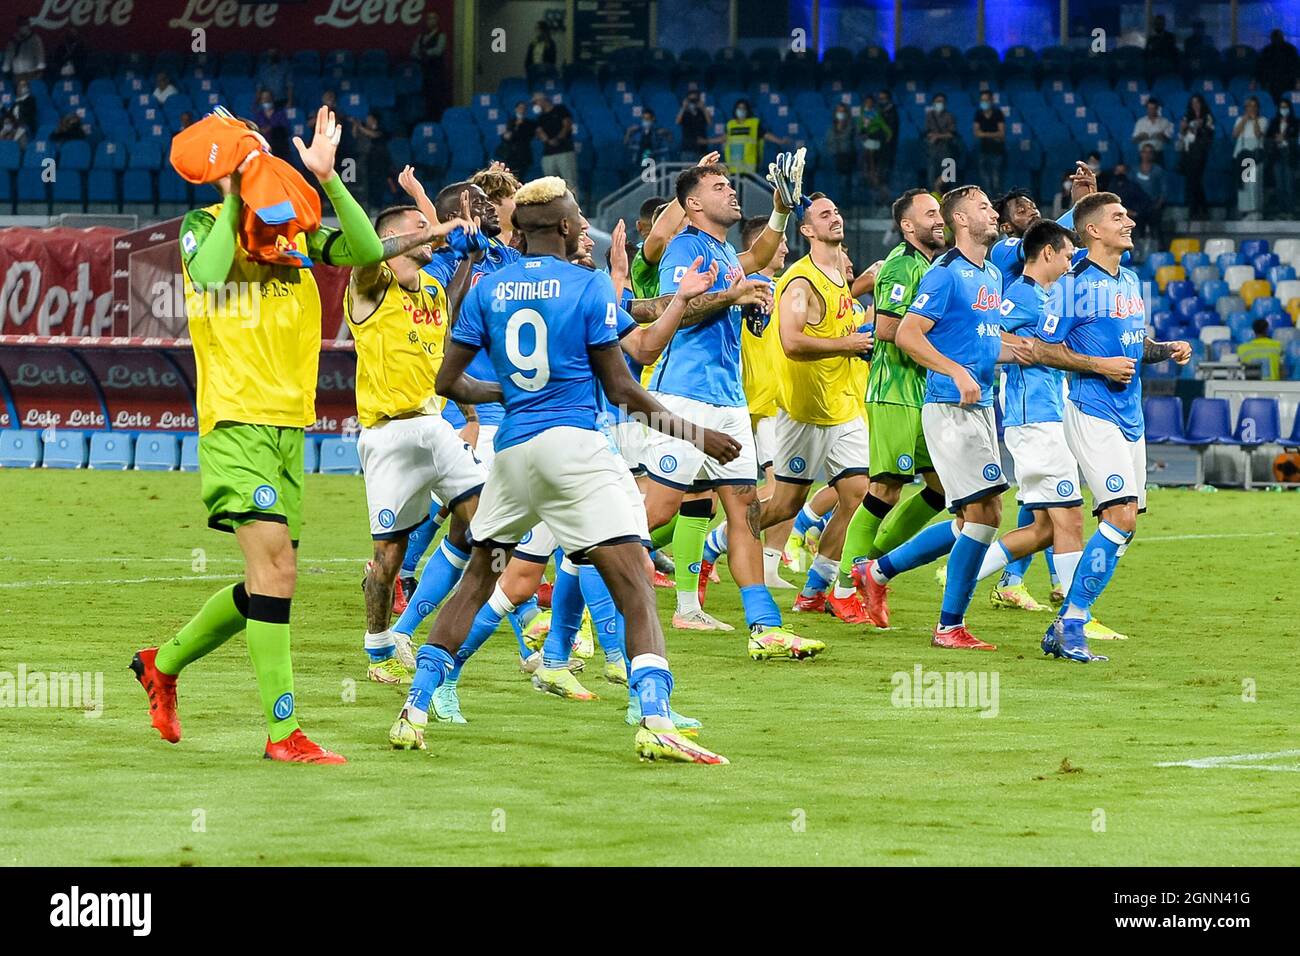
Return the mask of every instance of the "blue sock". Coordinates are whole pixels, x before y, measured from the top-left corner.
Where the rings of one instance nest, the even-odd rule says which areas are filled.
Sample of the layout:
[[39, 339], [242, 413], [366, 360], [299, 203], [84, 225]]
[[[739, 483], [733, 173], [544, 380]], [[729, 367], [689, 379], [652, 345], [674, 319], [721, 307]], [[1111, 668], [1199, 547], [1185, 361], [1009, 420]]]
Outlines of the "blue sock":
[[583, 599], [591, 614], [594, 629], [607, 663], [616, 663], [623, 660], [624, 621], [617, 609], [607, 586], [597, 569], [591, 566], [581, 566], [579, 570], [579, 581]]
[[781, 612], [765, 585], [760, 584], [739, 588], [747, 626], [762, 625], [772, 627], [780, 627], [782, 623]]
[[432, 696], [443, 683], [453, 666], [452, 656], [444, 649], [431, 644], [423, 644], [416, 653], [416, 670], [406, 704], [407, 707], [417, 709], [426, 713], [430, 710]]
[[470, 556], [445, 538], [429, 560], [414, 595], [410, 596], [408, 606], [392, 629], [407, 635], [413, 635], [425, 618], [431, 614], [453, 589], [460, 578]]
[[1086, 618], [1091, 607], [1104, 590], [1114, 573], [1121, 551], [1127, 544], [1131, 536], [1103, 520], [1085, 546], [1082, 559], [1077, 570], [1064, 606], [1063, 618]]
[[819, 520], [819, 517], [813, 509], [811, 502], [807, 502], [801, 509], [794, 519], [793, 528], [793, 533], [802, 537], [813, 524]]
[[884, 576], [891, 579], [897, 575], [929, 563], [953, 550], [958, 533], [954, 520], [927, 526], [911, 538], [878, 560], [878, 568]]
[[[458, 679], [465, 663], [495, 632], [506, 614], [510, 614], [508, 601], [500, 590], [496, 589], [474, 618], [468, 635], [454, 656], [454, 663], [446, 683], [455, 683]], [[522, 656], [527, 656], [526, 646]]]
[[812, 522], [811, 527], [814, 527], [823, 532], [826, 526], [834, 512], [834, 508], [833, 507], [825, 513], [819, 516]]
[[666, 660], [658, 655], [640, 654], [631, 663], [629, 678], [629, 691], [639, 699], [642, 717], [655, 717], [669, 718], [670, 709], [669, 704], [673, 683], [673, 679]]
[[1060, 579], [1056, 569], [1054, 554], [1054, 548], [1049, 546], [1044, 552], [1045, 560], [1048, 568], [1052, 586], [1055, 587], [1060, 584]]
[[526, 659], [532, 652], [527, 646], [524, 636], [524, 631], [530, 623], [540, 612], [536, 597], [532, 596], [506, 615], [515, 634], [519, 648], [521, 658]]
[[966, 522], [952, 547], [947, 567], [947, 573], [941, 608], [940, 626], [951, 627], [961, 624], [973, 596], [981, 563], [997, 533], [997, 527]]
[[580, 626], [584, 604], [578, 568], [566, 560], [561, 560], [558, 566], [552, 598], [552, 621], [543, 648], [543, 666], [547, 668], [561, 668], [566, 666], [571, 654], [573, 641]]
[[[1009, 562], [1003, 572], [1000, 582], [1000, 587], [1011, 587], [1021, 584], [1031, 564], [1033, 556], [1032, 552], [1027, 555]], [[1034, 511], [1022, 505], [1019, 509], [1017, 521], [1017, 528], [1022, 528], [1032, 524], [1034, 520]]]
[[708, 532], [705, 540], [703, 554], [703, 559], [711, 563], [715, 563], [720, 555], [727, 552], [727, 540], [726, 523], [724, 522]]
[[437, 511], [440, 506], [435, 503], [428, 518], [410, 532], [401, 571], [401, 577], [409, 577], [414, 576], [425, 553], [434, 540], [440, 527], [440, 523], [437, 518]]
[[809, 597], [824, 593], [834, 581], [838, 573], [838, 563], [826, 558], [819, 554], [812, 562], [806, 576], [805, 585], [800, 596]]

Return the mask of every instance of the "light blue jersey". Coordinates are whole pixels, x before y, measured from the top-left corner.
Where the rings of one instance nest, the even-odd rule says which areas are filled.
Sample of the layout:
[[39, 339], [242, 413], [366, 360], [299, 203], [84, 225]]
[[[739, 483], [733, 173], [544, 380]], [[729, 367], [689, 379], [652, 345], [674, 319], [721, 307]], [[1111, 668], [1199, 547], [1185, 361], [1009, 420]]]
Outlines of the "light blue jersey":
[[[981, 388], [980, 407], [992, 406], [994, 371], [1001, 349], [1001, 327], [999, 320], [1002, 276], [986, 257], [982, 265], [975, 265], [955, 248], [940, 256], [924, 275], [909, 310], [929, 319], [935, 323], [926, 335], [931, 344], [946, 357], [965, 367]], [[927, 370], [925, 403], [960, 404], [960, 394], [952, 377]]]
[[[1062, 421], [1064, 372], [1043, 366], [1024, 366], [1009, 364], [1006, 369], [1006, 379], [1004, 395], [1004, 425], [1009, 427], [1035, 423]], [[1023, 275], [1005, 288], [1000, 312], [1002, 329], [1013, 334], [1034, 337], [1048, 295], [1038, 283]]]
[[484, 277], [467, 295], [451, 334], [453, 342], [487, 351], [504, 393], [505, 417], [496, 434], [494, 446], [498, 453], [553, 427], [566, 426], [598, 430], [596, 381], [587, 349], [617, 345], [618, 309], [610, 276], [548, 256], [527, 256]]
[[[1023, 237], [1014, 237], [1004, 236], [995, 242], [989, 251], [988, 257], [1003, 275], [1004, 291], [1017, 278], [1022, 274], [1025, 261], [1023, 242]], [[1056, 220], [1058, 224], [1073, 232], [1074, 226], [1074, 208], [1072, 207]]]
[[[741, 306], [734, 306], [716, 312], [700, 323], [677, 331], [652, 374], [649, 389], [720, 406], [743, 407], [747, 404], [741, 378]], [[690, 225], [669, 243], [660, 263], [660, 295], [675, 293], [681, 280], [696, 258], [703, 257], [702, 270], [707, 270], [714, 261], [718, 263], [718, 275], [709, 292], [722, 292], [744, 276], [736, 251], [728, 242], [718, 240]]]
[[[1090, 259], [1084, 257], [1056, 284], [1049, 295], [1037, 329], [1038, 336], [1048, 342], [1065, 344], [1074, 351], [1084, 355], [1103, 357], [1126, 356], [1141, 364], [1146, 336], [1145, 311], [1140, 281], [1133, 271], [1122, 266], [1112, 275]], [[1114, 382], [1097, 373], [1071, 373], [1069, 398], [1083, 413], [1115, 423], [1128, 441], [1137, 441], [1144, 433], [1140, 375], [1135, 374], [1127, 385]]]

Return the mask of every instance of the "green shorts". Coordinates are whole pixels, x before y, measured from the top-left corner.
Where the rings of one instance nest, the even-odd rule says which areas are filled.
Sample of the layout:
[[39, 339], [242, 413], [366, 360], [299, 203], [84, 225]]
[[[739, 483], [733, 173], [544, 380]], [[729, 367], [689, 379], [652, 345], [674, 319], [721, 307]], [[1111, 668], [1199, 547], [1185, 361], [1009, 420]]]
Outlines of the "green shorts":
[[934, 471], [923, 432], [920, 408], [888, 403], [866, 403], [869, 423], [870, 471], [872, 478], [894, 478], [908, 483], [918, 474]]
[[259, 520], [287, 524], [291, 539], [296, 545], [301, 532], [304, 479], [304, 430], [300, 428], [223, 422], [199, 439], [198, 451], [202, 498], [208, 510], [210, 527], [233, 533], [240, 525]]

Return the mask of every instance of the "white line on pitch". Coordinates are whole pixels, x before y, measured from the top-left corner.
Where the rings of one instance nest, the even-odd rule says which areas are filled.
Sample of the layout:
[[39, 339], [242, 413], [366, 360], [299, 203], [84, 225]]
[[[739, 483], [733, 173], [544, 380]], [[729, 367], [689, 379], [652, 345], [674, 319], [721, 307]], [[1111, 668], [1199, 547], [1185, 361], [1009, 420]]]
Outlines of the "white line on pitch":
[[1188, 767], [1198, 769], [1226, 768], [1231, 769], [1254, 769], [1270, 771], [1300, 772], [1300, 764], [1283, 765], [1254, 763], [1258, 761], [1300, 756], [1300, 750], [1287, 750], [1276, 752], [1203, 757], [1184, 761], [1160, 762], [1154, 766], [1162, 768], [1173, 767]]

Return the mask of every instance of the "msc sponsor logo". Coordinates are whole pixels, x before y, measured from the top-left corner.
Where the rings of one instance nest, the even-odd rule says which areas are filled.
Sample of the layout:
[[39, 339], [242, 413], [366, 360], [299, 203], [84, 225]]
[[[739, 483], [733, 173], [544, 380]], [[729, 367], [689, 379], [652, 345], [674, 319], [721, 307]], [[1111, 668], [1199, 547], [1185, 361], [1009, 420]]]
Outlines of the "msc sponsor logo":
[[1125, 483], [1123, 478], [1117, 474], [1111, 474], [1106, 480], [1106, 486], [1109, 491], [1114, 492], [1118, 492], [1123, 488]]
[[252, 497], [253, 503], [260, 509], [264, 510], [274, 506], [278, 499], [277, 490], [268, 484], [264, 484], [257, 487], [254, 491]]

